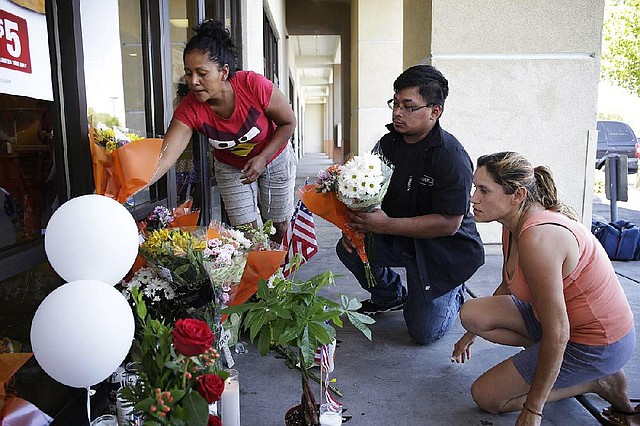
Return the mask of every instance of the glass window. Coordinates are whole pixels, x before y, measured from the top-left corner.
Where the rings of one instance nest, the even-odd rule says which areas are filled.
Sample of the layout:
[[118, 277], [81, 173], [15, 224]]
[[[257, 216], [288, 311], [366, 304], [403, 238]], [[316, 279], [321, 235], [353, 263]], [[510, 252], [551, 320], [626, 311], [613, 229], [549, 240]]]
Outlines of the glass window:
[[[183, 50], [193, 33], [193, 29], [197, 24], [197, 17], [196, 10], [190, 6], [192, 2], [182, 1], [171, 1], [170, 6], [170, 35], [172, 80], [174, 91], [173, 103], [174, 109], [188, 92], [184, 78]], [[200, 188], [201, 175], [199, 162], [197, 160], [197, 152], [194, 152], [194, 140], [198, 139], [195, 134], [191, 142], [175, 164], [177, 198], [176, 203], [180, 204], [192, 199], [194, 208], [201, 208], [202, 204]]]
[[53, 140], [51, 124], [51, 102], [19, 96], [0, 94], [0, 256], [2, 251], [40, 237], [57, 203], [56, 195]]
[[[85, 79], [88, 114], [94, 123], [101, 122], [110, 126], [115, 125], [141, 135], [147, 135], [146, 130], [145, 90], [142, 43], [140, 2], [135, 0], [106, 0], [98, 2], [81, 2], [82, 28]], [[129, 199], [126, 204], [131, 207], [151, 201], [149, 190], [145, 189]]]
[[277, 40], [266, 13], [263, 20], [263, 30], [264, 34], [263, 41], [265, 70], [264, 75], [273, 82], [277, 86], [279, 86], [278, 54], [278, 49]]

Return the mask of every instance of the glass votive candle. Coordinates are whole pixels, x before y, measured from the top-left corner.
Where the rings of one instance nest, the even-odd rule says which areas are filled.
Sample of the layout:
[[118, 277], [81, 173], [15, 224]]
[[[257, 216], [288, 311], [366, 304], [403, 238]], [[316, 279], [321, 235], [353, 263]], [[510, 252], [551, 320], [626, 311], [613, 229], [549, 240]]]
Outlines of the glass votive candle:
[[107, 414], [99, 417], [93, 420], [90, 424], [92, 426], [118, 426], [118, 421], [116, 416], [111, 414]]
[[335, 407], [331, 407], [328, 403], [325, 403], [320, 405], [320, 416], [319, 420], [320, 422], [320, 426], [335, 426], [342, 425], [342, 406]]

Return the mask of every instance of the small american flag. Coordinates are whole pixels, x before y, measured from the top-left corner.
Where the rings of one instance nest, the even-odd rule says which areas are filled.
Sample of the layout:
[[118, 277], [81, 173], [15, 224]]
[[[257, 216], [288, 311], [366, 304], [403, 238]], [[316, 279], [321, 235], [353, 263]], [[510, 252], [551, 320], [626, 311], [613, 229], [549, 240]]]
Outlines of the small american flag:
[[316, 357], [318, 357], [321, 369], [322, 380], [324, 380], [324, 390], [325, 400], [332, 410], [337, 412], [342, 405], [341, 403], [334, 398], [331, 394], [329, 386], [330, 380], [330, 374], [334, 369], [334, 361], [336, 345], [336, 340], [334, 339], [331, 343], [320, 346], [316, 352]]
[[283, 264], [283, 274], [286, 277], [297, 268], [295, 264], [291, 264], [295, 254], [300, 254], [302, 264], [307, 261], [318, 252], [318, 247], [316, 239], [313, 215], [304, 204], [301, 200], [299, 200], [289, 225], [285, 233], [283, 244], [284, 248], [287, 252]]

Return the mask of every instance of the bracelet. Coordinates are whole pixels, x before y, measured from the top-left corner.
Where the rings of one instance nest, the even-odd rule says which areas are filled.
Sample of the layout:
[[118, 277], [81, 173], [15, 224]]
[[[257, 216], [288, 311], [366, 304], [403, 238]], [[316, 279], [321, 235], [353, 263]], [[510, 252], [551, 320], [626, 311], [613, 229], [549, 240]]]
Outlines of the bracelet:
[[525, 401], [525, 403], [523, 405], [523, 409], [524, 409], [535, 415], [539, 416], [542, 420], [543, 416], [543, 413], [540, 411], [535, 410], [527, 406]]

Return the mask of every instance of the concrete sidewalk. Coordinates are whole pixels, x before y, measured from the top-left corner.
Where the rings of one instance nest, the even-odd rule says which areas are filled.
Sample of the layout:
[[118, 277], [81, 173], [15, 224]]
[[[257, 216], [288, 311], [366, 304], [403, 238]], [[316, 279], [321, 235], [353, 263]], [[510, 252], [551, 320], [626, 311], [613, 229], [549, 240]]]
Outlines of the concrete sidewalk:
[[[351, 415], [348, 425], [513, 425], [518, 414], [490, 415], [477, 408], [470, 394], [470, 386], [477, 376], [519, 350], [500, 346], [478, 339], [474, 345], [471, 360], [463, 365], [451, 364], [450, 359], [453, 345], [464, 332], [459, 322], [444, 338], [428, 346], [415, 345], [408, 336], [401, 311], [375, 316], [376, 322], [372, 327], [372, 342], [348, 324], [338, 331], [339, 346], [335, 358], [335, 386], [342, 392], [345, 415]], [[241, 417], [243, 425], [283, 426], [285, 412], [300, 401], [301, 389], [299, 372], [287, 368], [282, 360], [271, 355], [260, 357], [255, 346], [249, 345], [248, 353], [234, 356], [240, 374], [241, 394]], [[342, 294], [362, 300], [369, 297], [335, 256], [335, 245], [341, 234], [337, 227], [315, 216], [315, 223], [319, 252], [299, 270], [296, 279], [305, 279], [329, 269], [339, 275], [336, 286], [328, 291], [329, 298]], [[600, 423], [575, 398], [545, 405], [543, 425], [596, 425]], [[478, 296], [491, 294], [500, 280], [502, 258], [496, 246], [487, 251], [486, 262], [468, 282], [469, 291]], [[640, 262], [613, 262], [636, 315], [640, 312]], [[308, 178], [311, 183], [319, 172], [332, 163], [324, 154], [307, 154], [298, 164], [298, 187]], [[640, 398], [640, 351], [625, 368], [629, 378], [630, 397]], [[594, 394], [587, 398], [599, 411], [608, 405]], [[620, 211], [619, 217], [640, 223], [640, 206], [630, 209], [639, 219], [625, 217], [629, 213]], [[607, 212], [609, 208], [598, 201], [598, 213]]]

